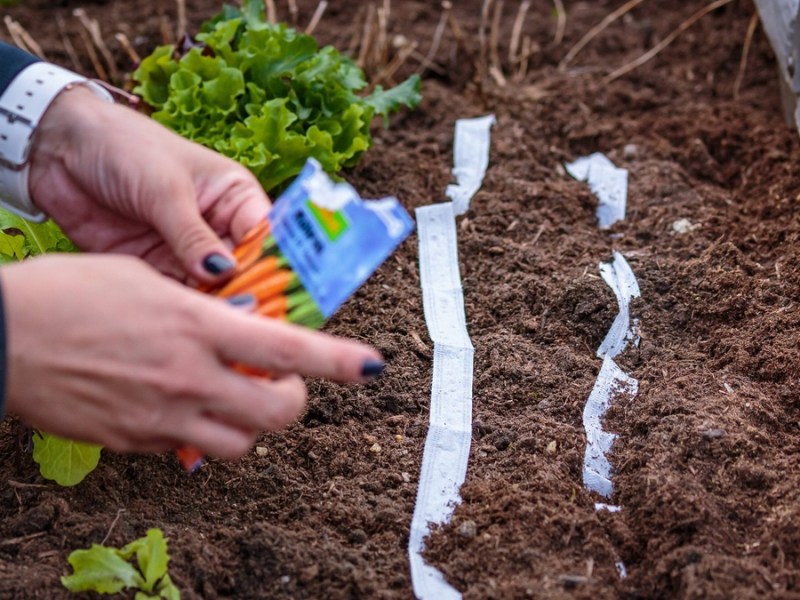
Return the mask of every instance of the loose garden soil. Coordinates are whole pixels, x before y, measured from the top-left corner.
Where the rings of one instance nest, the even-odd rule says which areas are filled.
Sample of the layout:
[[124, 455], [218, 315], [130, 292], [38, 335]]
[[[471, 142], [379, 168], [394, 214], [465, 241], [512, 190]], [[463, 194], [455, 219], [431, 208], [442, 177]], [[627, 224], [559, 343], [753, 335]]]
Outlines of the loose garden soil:
[[[436, 59], [441, 68], [427, 74], [422, 107], [393, 119], [389, 130], [376, 129], [376, 145], [348, 178], [366, 196], [396, 193], [409, 209], [441, 201], [450, 177], [454, 120], [495, 112], [490, 170], [467, 216], [459, 220], [459, 248], [469, 330], [475, 347], [474, 434], [467, 480], [453, 522], [430, 537], [427, 557], [466, 598], [800, 598], [800, 404], [798, 397], [800, 318], [800, 144], [782, 116], [773, 55], [762, 31], [757, 31], [738, 99], [733, 93], [753, 3], [737, 0], [701, 20], [655, 59], [616, 82], [603, 84], [603, 75], [639, 56], [707, 2], [651, 0], [605, 31], [563, 72], [556, 67], [571, 46], [622, 2], [606, 0], [565, 1], [568, 17], [565, 41], [555, 43], [556, 22], [550, 0], [534, 0], [523, 31], [534, 43], [527, 76], [515, 82], [516, 67], [505, 62], [507, 86], [487, 76], [476, 85], [481, 0], [458, 1], [453, 13], [466, 34], [462, 45], [447, 30]], [[43, 481], [19, 441], [20, 425], [8, 420], [0, 436], [0, 598], [66, 598], [59, 582], [70, 551], [105, 539], [118, 546], [160, 526], [170, 539], [172, 577], [188, 598], [411, 598], [407, 545], [428, 418], [433, 353], [421, 309], [416, 240], [412, 238], [344, 308], [326, 330], [374, 343], [388, 358], [388, 373], [376, 384], [353, 388], [311, 381], [308, 412], [287, 431], [262, 436], [254, 453], [236, 462], [211, 461], [192, 477], [182, 472], [174, 456], [104, 456], [98, 469], [76, 488], [63, 489]], [[607, 428], [619, 435], [612, 454], [619, 514], [598, 513], [582, 484], [583, 408], [601, 364], [594, 353], [617, 313], [615, 297], [598, 275], [598, 262], [610, 260], [613, 249], [624, 253], [640, 281], [642, 298], [634, 307], [642, 340], [618, 361], [642, 386], [636, 399], [619, 399], [607, 418]], [[59, 20], [78, 51], [84, 72], [93, 73], [71, 10], [82, 5], [99, 24], [125, 71], [132, 67], [112, 36], [124, 31], [143, 55], [162, 41], [164, 23], [175, 24], [174, 5], [163, 1], [24, 1], [2, 12], [22, 22], [50, 59], [75, 69], [64, 49]], [[628, 218], [609, 233], [597, 229], [591, 191], [565, 175], [562, 163], [597, 150], [631, 171]], [[427, 52], [442, 10], [436, 2], [394, 0], [388, 30], [420, 43], [419, 53]], [[346, 51], [364, 13], [359, 4], [334, 0], [316, 34]], [[505, 2], [499, 55], [505, 59], [518, 2]], [[190, 29], [219, 9], [215, 1], [188, 1]], [[300, 2], [300, 23], [307, 23], [317, 2]], [[694, 226], [679, 234], [672, 225], [683, 218]], [[614, 565], [622, 559], [629, 575], [621, 580]]]

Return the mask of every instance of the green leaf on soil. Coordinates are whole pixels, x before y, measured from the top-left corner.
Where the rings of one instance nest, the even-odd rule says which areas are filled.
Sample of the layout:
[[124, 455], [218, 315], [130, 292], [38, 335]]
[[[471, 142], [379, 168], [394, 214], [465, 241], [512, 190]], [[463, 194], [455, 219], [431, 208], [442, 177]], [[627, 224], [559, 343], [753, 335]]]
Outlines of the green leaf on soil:
[[48, 480], [52, 480], [62, 486], [73, 486], [78, 484], [91, 472], [95, 469], [99, 461], [102, 448], [101, 446], [68, 440], [49, 434], [34, 434], [33, 443], [33, 459], [40, 467], [41, 475]]
[[[127, 589], [138, 589], [135, 596], [137, 600], [150, 600], [160, 598], [168, 600], [180, 600], [181, 595], [179, 590], [172, 581], [167, 571], [169, 560], [167, 541], [160, 529], [149, 529], [146, 536], [128, 544], [121, 549], [111, 548], [95, 544], [88, 550], [77, 550], [71, 553], [68, 560], [73, 569], [73, 575], [61, 577], [62, 584], [72, 592], [92, 591], [105, 594], [115, 594]], [[138, 570], [130, 561], [135, 554]]]
[[82, 592], [93, 591], [105, 594], [115, 594], [129, 588], [140, 588], [144, 582], [141, 575], [132, 564], [126, 561], [116, 549], [93, 544], [90, 550], [77, 550], [71, 553], [68, 560], [73, 569], [73, 574], [69, 576], [62, 576], [61, 583], [72, 592]]

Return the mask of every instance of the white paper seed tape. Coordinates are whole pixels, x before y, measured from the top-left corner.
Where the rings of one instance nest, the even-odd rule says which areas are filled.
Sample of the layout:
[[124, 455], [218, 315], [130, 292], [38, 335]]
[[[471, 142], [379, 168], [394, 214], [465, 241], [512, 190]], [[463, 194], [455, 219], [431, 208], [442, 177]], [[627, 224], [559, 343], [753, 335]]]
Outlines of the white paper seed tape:
[[452, 200], [455, 215], [464, 215], [469, 208], [470, 202], [481, 186], [489, 163], [490, 145], [490, 128], [497, 122], [493, 114], [481, 118], [460, 120], [456, 123], [453, 174], [458, 184], [448, 186], [446, 196]]
[[601, 421], [615, 397], [621, 394], [636, 395], [638, 391], [638, 381], [625, 374], [610, 357], [606, 356], [594, 387], [584, 409], [583, 422], [586, 431], [587, 441], [584, 460], [583, 473], [584, 484], [589, 490], [607, 498], [613, 494], [613, 485], [611, 479], [612, 468], [607, 456], [617, 435], [604, 431]]
[[416, 597], [422, 600], [461, 598], [461, 594], [445, 582], [440, 572], [424, 563], [421, 553], [424, 549], [424, 540], [430, 532], [430, 524], [443, 524], [449, 520], [459, 500], [459, 490], [465, 479], [471, 441], [473, 360], [474, 351], [466, 329], [463, 296], [458, 265], [456, 226], [452, 202], [417, 209], [421, 281], [425, 316], [431, 338], [434, 342], [434, 363], [429, 430], [425, 445], [416, 505], [412, 521], [409, 544], [412, 580]]
[[631, 326], [630, 305], [632, 300], [641, 296], [639, 285], [633, 272], [626, 260], [620, 253], [614, 252], [612, 263], [605, 263], [600, 265], [600, 272], [603, 279], [611, 288], [615, 295], [619, 306], [619, 311], [606, 337], [597, 351], [597, 356], [601, 358], [608, 356], [615, 358], [624, 351], [630, 341], [637, 342], [637, 335]]
[[[600, 264], [600, 271], [604, 280], [612, 289], [618, 301], [619, 311], [609, 332], [596, 353], [604, 362], [584, 410], [583, 420], [587, 438], [583, 472], [584, 484], [588, 489], [609, 498], [613, 491], [611, 476], [611, 466], [607, 456], [616, 437], [603, 429], [602, 420], [615, 396], [624, 392], [633, 398], [638, 392], [638, 381], [629, 376], [618, 367], [613, 359], [623, 352], [629, 342], [637, 337], [631, 326], [630, 302], [641, 295], [637, 280], [625, 258], [615, 251], [613, 263]], [[611, 510], [606, 504], [596, 504], [596, 510]]]
[[429, 430], [425, 445], [416, 504], [410, 531], [409, 556], [414, 593], [419, 600], [461, 600], [461, 594], [446, 582], [442, 574], [424, 562], [422, 555], [431, 524], [446, 524], [460, 501], [460, 488], [466, 477], [471, 440], [473, 367], [474, 351], [467, 330], [462, 287], [458, 264], [457, 236], [455, 217], [467, 211], [471, 200], [482, 184], [489, 161], [490, 130], [496, 119], [492, 115], [478, 119], [457, 121], [454, 154], [454, 173], [458, 184], [448, 187], [447, 195], [454, 201], [416, 209], [424, 312], [430, 336], [434, 343], [434, 359]]
[[598, 207], [596, 213], [600, 229], [608, 229], [615, 223], [625, 219], [626, 214], [628, 187], [628, 170], [616, 167], [604, 154], [596, 153], [587, 157], [581, 158], [565, 166], [568, 173], [577, 180], [588, 183], [592, 191], [598, 199]]

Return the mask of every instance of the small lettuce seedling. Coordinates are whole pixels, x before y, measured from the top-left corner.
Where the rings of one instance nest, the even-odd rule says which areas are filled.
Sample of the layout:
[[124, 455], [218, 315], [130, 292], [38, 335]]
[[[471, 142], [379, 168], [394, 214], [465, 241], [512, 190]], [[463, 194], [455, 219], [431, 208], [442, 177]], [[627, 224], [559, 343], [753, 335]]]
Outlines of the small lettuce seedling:
[[[60, 578], [62, 583], [70, 592], [96, 592], [102, 594], [113, 594], [132, 589], [137, 590], [135, 600], [151, 600], [155, 599], [180, 600], [180, 591], [171, 580], [168, 571], [169, 558], [167, 541], [160, 529], [149, 529], [146, 536], [117, 549], [95, 544], [89, 550], [76, 550], [71, 553], [68, 559], [74, 574]], [[129, 561], [136, 555], [136, 566]]]

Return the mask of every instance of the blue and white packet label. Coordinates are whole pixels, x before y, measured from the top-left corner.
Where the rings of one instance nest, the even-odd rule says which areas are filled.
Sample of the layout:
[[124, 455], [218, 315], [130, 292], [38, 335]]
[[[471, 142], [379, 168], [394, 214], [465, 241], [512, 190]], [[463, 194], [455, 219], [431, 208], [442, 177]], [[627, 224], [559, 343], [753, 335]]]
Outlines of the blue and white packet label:
[[353, 187], [346, 183], [334, 183], [315, 159], [309, 159], [301, 173], [278, 199], [269, 215], [273, 236], [279, 248], [324, 316], [328, 318], [364, 283], [414, 229], [414, 224], [409, 214], [394, 197], [371, 201], [362, 200]]

